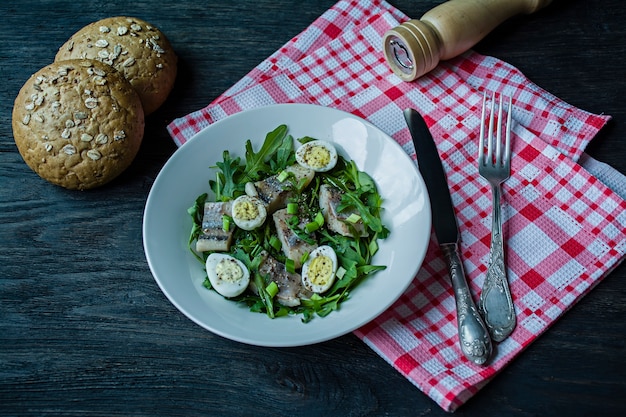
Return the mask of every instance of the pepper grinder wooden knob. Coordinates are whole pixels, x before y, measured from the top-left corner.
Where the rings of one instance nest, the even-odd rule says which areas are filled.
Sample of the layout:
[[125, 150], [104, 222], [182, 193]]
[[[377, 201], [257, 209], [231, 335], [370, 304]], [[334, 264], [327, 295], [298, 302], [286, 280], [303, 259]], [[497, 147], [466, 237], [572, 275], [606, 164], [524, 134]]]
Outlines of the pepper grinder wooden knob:
[[471, 48], [497, 26], [514, 15], [523, 13], [530, 14], [550, 4], [552, 0], [449, 0], [428, 11], [421, 19], [408, 21], [388, 31], [383, 38], [383, 50], [388, 63], [396, 75], [405, 81], [413, 81], [435, 68], [440, 60], [446, 60], [457, 56]]

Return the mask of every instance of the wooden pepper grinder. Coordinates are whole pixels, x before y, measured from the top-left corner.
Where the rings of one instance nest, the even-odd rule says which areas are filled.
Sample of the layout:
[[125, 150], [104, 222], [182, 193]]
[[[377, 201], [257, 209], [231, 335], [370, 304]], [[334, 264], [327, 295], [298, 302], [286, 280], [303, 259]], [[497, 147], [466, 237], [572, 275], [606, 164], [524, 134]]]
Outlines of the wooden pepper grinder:
[[530, 14], [550, 4], [552, 0], [448, 0], [424, 14], [420, 20], [410, 20], [388, 31], [383, 38], [383, 48], [386, 59], [396, 75], [405, 81], [413, 81], [435, 68], [440, 60], [446, 60], [457, 56], [471, 48], [497, 26], [511, 17], [521, 13]]

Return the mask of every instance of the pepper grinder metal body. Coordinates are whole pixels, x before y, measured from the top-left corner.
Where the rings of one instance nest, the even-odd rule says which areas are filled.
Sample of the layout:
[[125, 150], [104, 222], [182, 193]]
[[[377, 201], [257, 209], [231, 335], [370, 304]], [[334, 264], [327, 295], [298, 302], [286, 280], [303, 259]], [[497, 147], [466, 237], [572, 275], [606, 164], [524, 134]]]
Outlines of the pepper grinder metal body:
[[552, 0], [448, 0], [424, 14], [421, 19], [408, 21], [388, 31], [383, 38], [383, 50], [388, 63], [396, 75], [405, 81], [413, 81], [435, 68], [440, 61], [455, 57], [470, 49], [498, 25], [513, 16], [521, 13], [530, 14], [550, 4]]

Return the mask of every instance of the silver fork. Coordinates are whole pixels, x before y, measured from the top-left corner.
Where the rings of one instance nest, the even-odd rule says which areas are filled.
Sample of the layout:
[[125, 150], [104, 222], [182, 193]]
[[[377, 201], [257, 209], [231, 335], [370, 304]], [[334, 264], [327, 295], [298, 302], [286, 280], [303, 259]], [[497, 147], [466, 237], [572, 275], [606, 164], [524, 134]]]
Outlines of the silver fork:
[[[478, 306], [492, 339], [497, 342], [504, 340], [513, 330], [516, 324], [516, 318], [507, 277], [504, 255], [500, 201], [501, 197], [501, 185], [510, 175], [511, 145], [511, 119], [512, 99], [508, 98], [508, 104], [504, 150], [502, 148], [502, 115], [504, 104], [504, 98], [501, 94], [498, 108], [497, 127], [494, 127], [494, 120], [496, 97], [494, 92], [491, 102], [488, 128], [485, 133], [485, 122], [487, 97], [486, 92], [483, 100], [478, 159], [479, 173], [491, 186], [493, 202], [492, 207], [492, 222], [491, 243], [487, 275], [484, 282]], [[494, 139], [494, 129], [497, 133]]]

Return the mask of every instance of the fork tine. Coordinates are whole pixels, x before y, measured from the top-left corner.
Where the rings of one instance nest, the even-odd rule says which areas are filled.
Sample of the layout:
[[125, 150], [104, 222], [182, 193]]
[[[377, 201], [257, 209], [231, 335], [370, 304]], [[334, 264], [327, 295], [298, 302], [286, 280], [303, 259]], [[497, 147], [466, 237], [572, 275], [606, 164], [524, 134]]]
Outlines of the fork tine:
[[503, 164], [502, 157], [502, 124], [503, 124], [502, 117], [502, 112], [504, 96], [500, 93], [500, 101], [498, 105], [497, 129], [496, 142], [496, 152], [494, 160], [495, 165], [500, 166]]
[[511, 133], [512, 125], [511, 127], [512, 117], [512, 97], [509, 97], [509, 101], [508, 105], [506, 126], [505, 149], [505, 153], [503, 163], [504, 166], [507, 171], [510, 171], [511, 151]]
[[494, 119], [495, 93], [494, 91], [492, 98], [490, 109], [490, 113], [488, 130], [487, 135], [488, 135], [487, 140], [487, 155], [486, 159], [489, 164], [491, 164], [493, 159], [493, 141]]
[[479, 165], [485, 164], [484, 157], [485, 135], [485, 121], [486, 109], [487, 93], [485, 90], [483, 97], [480, 127], [479, 140], [478, 159]]

